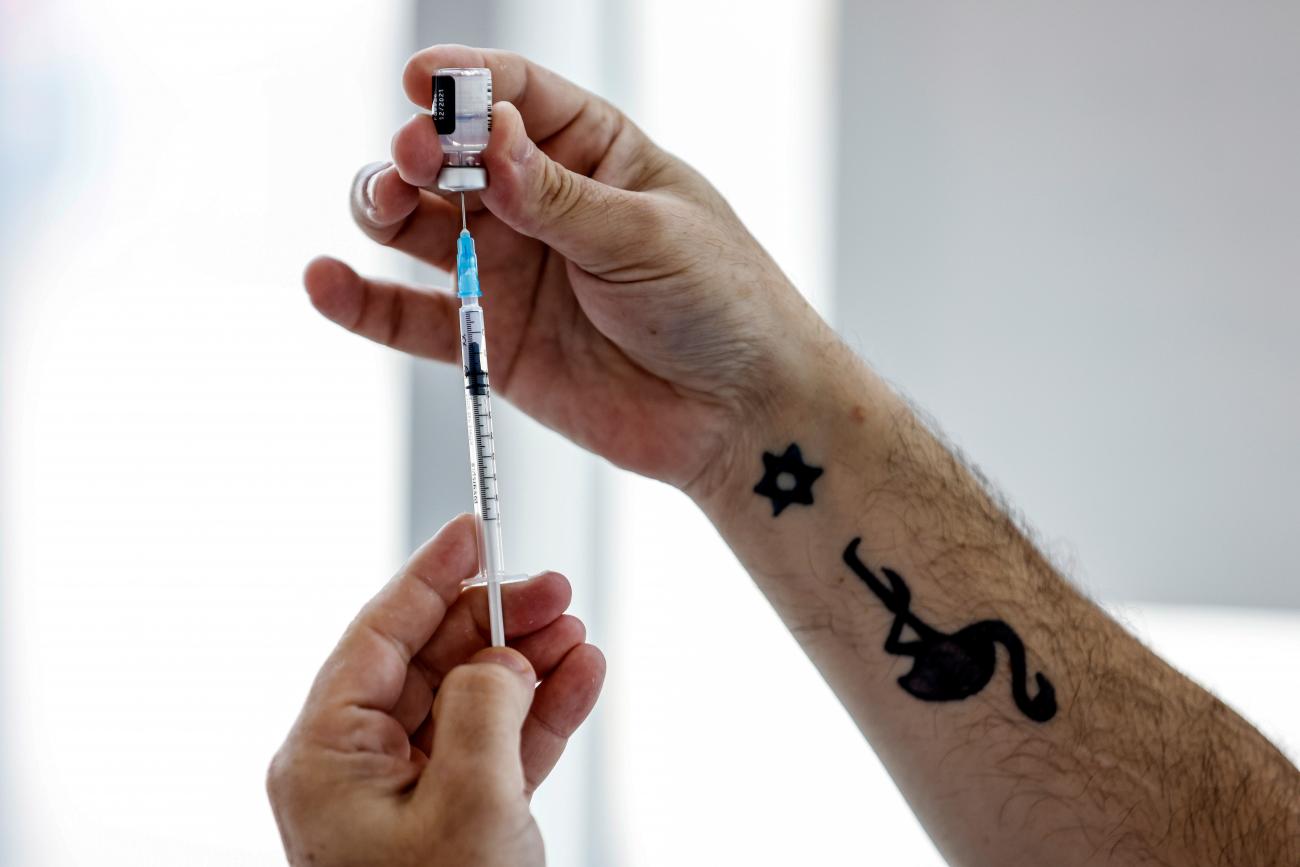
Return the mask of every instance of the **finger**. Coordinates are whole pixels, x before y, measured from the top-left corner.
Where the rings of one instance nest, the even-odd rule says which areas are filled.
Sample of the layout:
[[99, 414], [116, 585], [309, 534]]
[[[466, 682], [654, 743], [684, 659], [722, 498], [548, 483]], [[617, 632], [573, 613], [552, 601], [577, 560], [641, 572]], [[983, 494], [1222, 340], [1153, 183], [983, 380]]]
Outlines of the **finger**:
[[[489, 68], [492, 72], [493, 99], [513, 102], [524, 114], [538, 139], [544, 139], [569, 128], [576, 138], [587, 138], [592, 148], [602, 150], [608, 146], [608, 137], [593, 140], [592, 132], [602, 128], [611, 130], [618, 125], [610, 123], [608, 115], [617, 115], [618, 111], [604, 101], [553, 72], [513, 52], [448, 44], [423, 49], [409, 59], [403, 73], [403, 85], [408, 98], [414, 103], [428, 109], [432, 100], [432, 76], [438, 69], [452, 67]], [[585, 121], [580, 128], [574, 128], [579, 120]]]
[[553, 159], [579, 174], [596, 176], [608, 183], [623, 187], [645, 173], [648, 138], [614, 106], [555, 73], [512, 52], [455, 45], [439, 45], [419, 52], [409, 60], [402, 81], [411, 101], [426, 108], [431, 104], [432, 76], [439, 68], [451, 66], [487, 67], [492, 70], [494, 98], [516, 105], [541, 148]]
[[459, 352], [459, 326], [456, 301], [449, 293], [417, 289], [394, 282], [362, 277], [343, 262], [327, 257], [319, 257], [310, 262], [304, 272], [304, 285], [313, 304], [328, 319], [358, 334], [401, 351], [447, 362], [454, 360]]
[[415, 732], [419, 726], [429, 715], [433, 699], [433, 693], [426, 680], [415, 667], [410, 667], [407, 672], [406, 679], [401, 693], [390, 714], [402, 727], [409, 736]]
[[400, 229], [406, 219], [415, 209], [419, 202], [419, 190], [402, 179], [396, 167], [390, 162], [373, 162], [361, 167], [354, 176], [350, 194], [350, 205], [354, 218], [360, 227], [375, 240], [385, 243]]
[[417, 187], [430, 187], [434, 185], [442, 168], [442, 150], [437, 130], [428, 114], [416, 113], [401, 126], [392, 138], [391, 149], [394, 165], [401, 178], [407, 183]]
[[526, 658], [510, 648], [488, 648], [476, 655], [471, 662], [454, 668], [445, 678], [433, 704], [433, 740], [427, 771], [423, 778], [436, 780], [439, 788], [456, 792], [457, 798], [472, 797], [476, 794], [504, 797], [523, 793], [524, 783], [520, 749], [521, 730], [533, 697], [535, 675]]
[[610, 186], [571, 170], [549, 157], [530, 138], [518, 109], [505, 101], [495, 106], [493, 134], [483, 156], [490, 180], [481, 200], [500, 220], [519, 232], [544, 242], [585, 270], [598, 275], [613, 266], [622, 266], [638, 251], [654, 246], [654, 238], [661, 236], [666, 228], [661, 210], [647, 195]]
[[563, 614], [543, 628], [509, 644], [528, 659], [539, 679], [543, 680], [551, 674], [570, 651], [584, 642], [586, 637], [586, 625], [575, 615]]
[[[511, 643], [512, 647], [525, 657], [532, 666], [537, 677], [543, 679], [549, 675], [569, 652], [585, 640], [585, 626], [578, 618], [565, 614], [536, 632]], [[431, 751], [433, 726], [428, 715], [429, 703], [424, 704], [424, 715], [407, 727], [412, 745], [426, 755]], [[421, 696], [433, 697], [425, 675], [421, 675], [418, 680], [423, 689], [419, 691]], [[416, 691], [408, 678], [407, 688]], [[411, 703], [414, 709], [416, 703], [412, 696]], [[399, 706], [406, 701], [405, 693]]]
[[[377, 242], [414, 255], [446, 271], [454, 259], [454, 235], [459, 230], [460, 216], [458, 206], [439, 196], [418, 188], [404, 180], [397, 165], [382, 162], [365, 165], [354, 176], [350, 197], [351, 209], [354, 220], [367, 235]], [[434, 140], [434, 159], [440, 160], [441, 151]], [[405, 162], [411, 159], [405, 144], [402, 151]]]
[[428, 641], [458, 595], [461, 582], [472, 575], [477, 567], [477, 547], [472, 517], [463, 514], [443, 527], [431, 540], [419, 549], [399, 572], [358, 614], [325, 664], [308, 700], [311, 709], [324, 713], [342, 707], [358, 707], [390, 712], [397, 704], [403, 692], [410, 660]]
[[[485, 587], [475, 587], [467, 590], [457, 599], [438, 630], [418, 654], [415, 661], [431, 688], [436, 689], [447, 672], [490, 644], [490, 625]], [[508, 640], [514, 640], [542, 629], [557, 619], [567, 609], [572, 597], [572, 589], [565, 577], [556, 572], [547, 572], [524, 581], [503, 585], [502, 592], [503, 627]]]
[[603, 684], [606, 668], [604, 655], [594, 645], [582, 644], [569, 651], [552, 674], [544, 679], [535, 692], [531, 709], [522, 729], [521, 754], [525, 777], [525, 791], [530, 795], [552, 770], [563, 752], [568, 740], [593, 709]]
[[[438, 134], [428, 114], [416, 113], [399, 128], [392, 138], [393, 169], [404, 183], [414, 188], [428, 188], [435, 186], [442, 171], [442, 150]], [[455, 235], [462, 228], [458, 197], [450, 194], [434, 195], [425, 189], [421, 189], [422, 195], [434, 197], [430, 207], [436, 209], [436, 224], [420, 220], [420, 214], [413, 214], [399, 237], [394, 238], [390, 245], [403, 249], [429, 261], [428, 253], [430, 246], [446, 251], [447, 265], [454, 259]], [[477, 192], [466, 193], [466, 210], [471, 214], [482, 208]]]

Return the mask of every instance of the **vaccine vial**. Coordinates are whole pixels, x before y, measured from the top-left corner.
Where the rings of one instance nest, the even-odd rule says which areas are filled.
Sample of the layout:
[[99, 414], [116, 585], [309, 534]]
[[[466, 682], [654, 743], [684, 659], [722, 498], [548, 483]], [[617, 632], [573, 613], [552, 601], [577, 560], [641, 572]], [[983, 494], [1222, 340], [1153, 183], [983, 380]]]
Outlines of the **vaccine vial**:
[[482, 152], [487, 146], [491, 127], [492, 95], [491, 71], [486, 68], [441, 68], [432, 76], [432, 117], [443, 151], [443, 165], [437, 180], [438, 188], [450, 192], [465, 192], [485, 189], [487, 185], [487, 173], [482, 164]]

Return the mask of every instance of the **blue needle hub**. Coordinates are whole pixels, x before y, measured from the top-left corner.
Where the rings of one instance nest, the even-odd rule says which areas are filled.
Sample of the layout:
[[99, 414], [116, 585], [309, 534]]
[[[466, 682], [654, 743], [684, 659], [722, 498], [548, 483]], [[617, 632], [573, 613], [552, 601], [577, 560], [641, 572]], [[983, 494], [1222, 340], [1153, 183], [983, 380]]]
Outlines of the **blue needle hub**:
[[481, 297], [482, 293], [479, 285], [477, 261], [473, 239], [467, 229], [463, 229], [457, 239], [457, 295], [461, 298], [472, 298]]

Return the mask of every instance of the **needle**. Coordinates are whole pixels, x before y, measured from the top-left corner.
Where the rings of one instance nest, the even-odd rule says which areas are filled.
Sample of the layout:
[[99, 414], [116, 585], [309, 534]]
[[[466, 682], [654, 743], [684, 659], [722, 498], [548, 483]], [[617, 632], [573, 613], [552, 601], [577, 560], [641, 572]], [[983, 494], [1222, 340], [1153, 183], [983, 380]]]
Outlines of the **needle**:
[[460, 195], [460, 200], [462, 215], [462, 229], [467, 230], [465, 199], [463, 191]]

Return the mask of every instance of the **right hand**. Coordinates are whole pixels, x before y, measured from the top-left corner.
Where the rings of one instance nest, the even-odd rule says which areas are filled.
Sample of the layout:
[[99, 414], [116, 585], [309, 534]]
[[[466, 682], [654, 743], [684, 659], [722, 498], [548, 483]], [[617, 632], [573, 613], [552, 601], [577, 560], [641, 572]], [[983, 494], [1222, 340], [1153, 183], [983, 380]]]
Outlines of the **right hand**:
[[[825, 327], [712, 186], [686, 164], [660, 149], [614, 107], [533, 63], [507, 52], [444, 44], [418, 52], [407, 64], [403, 84], [411, 101], [429, 108], [432, 73], [440, 67], [490, 67], [497, 98], [490, 144], [484, 154], [490, 187], [470, 202], [469, 226], [477, 241], [495, 389], [527, 413], [618, 465], [697, 493], [727, 474], [729, 464], [754, 455], [754, 445], [739, 443], [776, 401], [806, 338], [824, 334]], [[355, 177], [352, 198], [354, 218], [370, 237], [445, 270], [453, 267], [460, 202], [432, 193], [443, 155], [429, 115], [417, 113], [392, 138], [393, 164], [370, 164]], [[458, 301], [452, 294], [361, 277], [339, 261], [320, 257], [309, 264], [304, 279], [313, 303], [324, 315], [348, 329], [406, 352], [452, 363], [459, 358]]]

